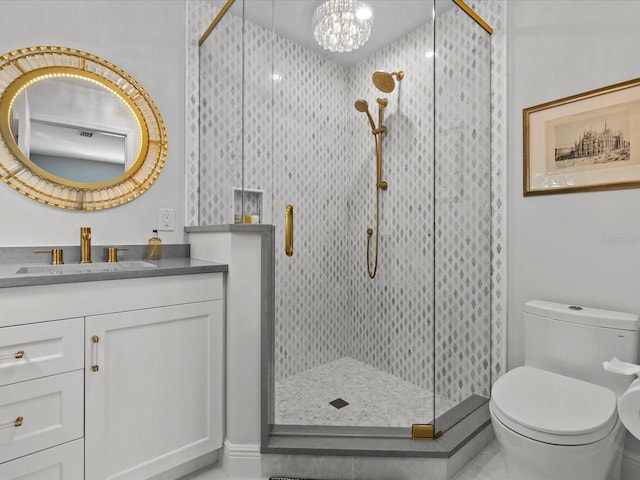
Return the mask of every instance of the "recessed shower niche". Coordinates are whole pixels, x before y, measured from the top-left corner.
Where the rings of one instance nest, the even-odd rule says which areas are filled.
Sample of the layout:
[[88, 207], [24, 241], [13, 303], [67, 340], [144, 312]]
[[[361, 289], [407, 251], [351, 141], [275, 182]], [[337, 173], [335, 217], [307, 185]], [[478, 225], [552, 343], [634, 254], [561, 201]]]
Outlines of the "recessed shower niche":
[[[461, 2], [450, 0], [368, 1], [374, 15], [371, 36], [361, 49], [335, 54], [317, 45], [311, 27], [314, 10], [323, 2], [235, 1], [200, 44], [200, 174], [199, 225], [231, 224], [227, 193], [234, 185], [262, 191], [261, 223], [275, 224], [275, 316], [263, 344], [267, 350], [264, 371], [269, 380], [265, 395], [264, 451], [268, 451], [270, 438], [304, 435], [377, 436], [407, 439], [431, 430], [433, 436], [444, 434], [487, 402], [491, 385], [491, 322], [494, 287], [492, 279], [491, 28]], [[293, 204], [294, 244], [292, 256], [285, 253], [285, 206]], [[377, 71], [394, 82], [393, 90], [373, 80]], [[217, 2], [219, 12], [226, 2]]]

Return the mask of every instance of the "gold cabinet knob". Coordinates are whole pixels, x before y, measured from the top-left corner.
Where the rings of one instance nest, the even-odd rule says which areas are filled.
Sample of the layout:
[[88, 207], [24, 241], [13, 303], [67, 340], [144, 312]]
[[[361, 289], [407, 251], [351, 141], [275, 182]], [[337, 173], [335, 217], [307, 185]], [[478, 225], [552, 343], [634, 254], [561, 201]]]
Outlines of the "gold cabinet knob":
[[0, 423], [0, 429], [9, 429], [13, 427], [17, 428], [18, 427], [22, 426], [24, 418], [21, 415], [14, 420], [12, 420], [2, 423]]

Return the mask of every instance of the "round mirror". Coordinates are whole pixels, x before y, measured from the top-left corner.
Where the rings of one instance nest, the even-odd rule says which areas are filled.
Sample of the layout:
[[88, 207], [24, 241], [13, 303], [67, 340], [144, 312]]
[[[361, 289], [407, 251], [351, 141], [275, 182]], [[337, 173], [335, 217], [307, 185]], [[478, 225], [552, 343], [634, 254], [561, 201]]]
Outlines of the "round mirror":
[[0, 58], [0, 178], [18, 191], [41, 202], [64, 208], [91, 210], [121, 205], [139, 196], [153, 184], [162, 170], [166, 158], [167, 144], [164, 122], [155, 104], [139, 84], [121, 69], [103, 59], [81, 51], [58, 47], [32, 47], [8, 53]]

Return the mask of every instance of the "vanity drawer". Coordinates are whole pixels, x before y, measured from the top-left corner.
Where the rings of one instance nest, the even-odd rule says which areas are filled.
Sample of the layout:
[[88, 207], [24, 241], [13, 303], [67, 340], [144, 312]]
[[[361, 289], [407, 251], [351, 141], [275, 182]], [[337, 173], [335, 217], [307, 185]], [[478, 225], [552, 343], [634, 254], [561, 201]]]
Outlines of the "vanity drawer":
[[83, 410], [84, 370], [66, 373], [0, 387], [0, 463], [47, 448], [83, 437], [84, 414]]
[[64, 320], [38, 323], [9, 327], [0, 328], [0, 386], [83, 368], [84, 362], [83, 354], [84, 324], [83, 317]]
[[84, 449], [83, 440], [79, 439], [59, 446], [54, 447], [4, 463], [0, 465], [0, 479], [5, 480], [84, 480]]

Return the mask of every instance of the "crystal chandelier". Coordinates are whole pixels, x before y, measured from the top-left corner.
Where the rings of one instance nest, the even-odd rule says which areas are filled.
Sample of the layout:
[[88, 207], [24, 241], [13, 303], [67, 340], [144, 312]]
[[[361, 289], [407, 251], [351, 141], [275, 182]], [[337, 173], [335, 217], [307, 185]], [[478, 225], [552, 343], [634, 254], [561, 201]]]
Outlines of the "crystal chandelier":
[[366, 43], [370, 36], [372, 24], [372, 12], [364, 3], [354, 0], [328, 0], [317, 8], [314, 13], [312, 22], [314, 35], [320, 46], [332, 52], [348, 52], [359, 48]]

